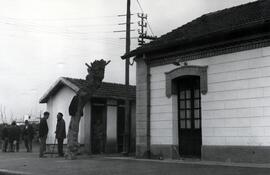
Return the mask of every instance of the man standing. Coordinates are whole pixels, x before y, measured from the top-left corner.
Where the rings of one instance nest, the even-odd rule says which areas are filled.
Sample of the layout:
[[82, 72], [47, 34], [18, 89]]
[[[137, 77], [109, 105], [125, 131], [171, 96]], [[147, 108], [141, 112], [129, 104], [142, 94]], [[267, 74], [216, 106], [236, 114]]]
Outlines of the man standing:
[[66, 137], [66, 135], [65, 122], [63, 118], [63, 115], [60, 111], [57, 115], [57, 119], [56, 132], [55, 130], [56, 137], [58, 144], [58, 153], [59, 157], [63, 157], [64, 156], [63, 149], [63, 142]]
[[15, 143], [16, 152], [19, 152], [20, 142], [21, 134], [21, 130], [20, 126], [17, 125], [15, 120], [15, 134], [16, 132], [15, 136], [15, 140], [16, 144]]
[[2, 138], [3, 142], [2, 151], [5, 152], [7, 151], [8, 141], [8, 134], [9, 136], [8, 131], [7, 125], [5, 122], [4, 125], [3, 123], [4, 127], [2, 131]]
[[16, 142], [17, 134], [16, 122], [14, 120], [11, 124], [11, 125], [8, 131], [9, 148], [10, 153], [11, 152], [14, 152], [14, 145], [16, 145], [15, 142]]
[[47, 112], [44, 112], [43, 117], [40, 121], [39, 130], [40, 146], [40, 152], [39, 156], [40, 158], [44, 157], [44, 153], [46, 149], [46, 142], [48, 131], [47, 119], [49, 118], [49, 112], [45, 111]]
[[25, 120], [25, 125], [23, 129], [23, 133], [22, 133], [26, 149], [27, 149], [27, 152], [32, 152], [32, 142], [34, 134], [34, 132], [33, 128], [31, 124], [29, 124], [28, 120]]

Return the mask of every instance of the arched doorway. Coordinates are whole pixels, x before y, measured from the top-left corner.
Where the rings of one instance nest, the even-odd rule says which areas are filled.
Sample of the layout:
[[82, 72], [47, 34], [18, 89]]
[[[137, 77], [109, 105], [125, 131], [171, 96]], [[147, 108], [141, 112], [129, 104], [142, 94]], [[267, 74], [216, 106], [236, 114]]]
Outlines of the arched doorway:
[[202, 138], [201, 125], [201, 104], [200, 81], [200, 76], [185, 76], [177, 79], [178, 99], [178, 128], [179, 150], [180, 156], [187, 157], [200, 157], [201, 155]]
[[201, 157], [202, 136], [202, 132], [201, 117], [202, 119], [201, 110], [201, 94], [205, 95], [208, 91], [207, 78], [207, 66], [183, 66], [166, 73], [166, 95], [169, 99], [172, 95], [177, 96], [177, 105], [175, 102], [175, 107], [177, 107], [178, 114], [177, 115], [178, 127], [175, 128], [175, 132], [178, 136], [179, 153], [181, 157]]

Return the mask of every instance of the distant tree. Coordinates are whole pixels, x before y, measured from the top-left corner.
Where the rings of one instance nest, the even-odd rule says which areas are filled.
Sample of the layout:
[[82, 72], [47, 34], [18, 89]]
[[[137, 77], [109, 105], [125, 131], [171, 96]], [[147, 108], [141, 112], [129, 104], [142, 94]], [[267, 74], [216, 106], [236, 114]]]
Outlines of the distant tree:
[[91, 98], [93, 94], [101, 86], [104, 75], [106, 65], [111, 61], [106, 62], [106, 61], [102, 59], [103, 60], [96, 60], [89, 65], [86, 63], [88, 74], [86, 77], [86, 82], [85, 86], [81, 87], [72, 100], [69, 107], [69, 113], [71, 117], [71, 119], [69, 125], [67, 139], [67, 151], [65, 157], [68, 159], [75, 159], [79, 149], [78, 137], [80, 120], [83, 115], [83, 109], [86, 104]]
[[0, 118], [2, 123], [7, 123], [6, 109], [4, 105], [0, 105]]

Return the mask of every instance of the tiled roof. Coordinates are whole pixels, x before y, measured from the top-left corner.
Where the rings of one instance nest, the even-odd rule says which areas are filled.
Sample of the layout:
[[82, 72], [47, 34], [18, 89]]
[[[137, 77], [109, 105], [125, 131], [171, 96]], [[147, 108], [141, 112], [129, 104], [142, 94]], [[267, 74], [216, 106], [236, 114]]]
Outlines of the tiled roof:
[[[95, 92], [93, 96], [95, 97], [110, 98], [124, 99], [126, 96], [125, 97], [126, 92], [125, 85], [121, 84], [114, 83], [102, 82], [102, 84], [100, 88]], [[63, 78], [65, 79], [76, 85], [77, 87], [81, 88], [86, 86], [86, 81], [82, 79], [77, 79], [65, 77]], [[136, 97], [136, 86], [131, 86], [130, 84], [129, 89], [129, 96], [131, 99], [135, 99]]]
[[[49, 97], [55, 95], [63, 86], [67, 86], [74, 90], [75, 92], [79, 90], [81, 88], [86, 86], [86, 80], [80, 79], [70, 78], [66, 77], [62, 77], [46, 92], [40, 100], [40, 103], [45, 103], [48, 101]], [[121, 84], [112, 83], [106, 82], [102, 82], [102, 84], [100, 88], [93, 94], [93, 97], [101, 98], [114, 99], [125, 99], [126, 97], [126, 92], [125, 85]], [[129, 89], [129, 99], [131, 100], [135, 100], [136, 98], [136, 86], [131, 86], [130, 84]]]
[[237, 29], [244, 29], [248, 27], [248, 26], [262, 24], [270, 20], [270, 0], [259, 0], [257, 1], [238, 6], [214, 12], [206, 14], [166, 34], [153, 41], [138, 48], [132, 51], [128, 54], [123, 56], [123, 58], [128, 57], [139, 55], [145, 53], [154, 51], [159, 49], [163, 49], [174, 46], [182, 42], [191, 42], [206, 36], [210, 36], [212, 34], [220, 34], [233, 31]]

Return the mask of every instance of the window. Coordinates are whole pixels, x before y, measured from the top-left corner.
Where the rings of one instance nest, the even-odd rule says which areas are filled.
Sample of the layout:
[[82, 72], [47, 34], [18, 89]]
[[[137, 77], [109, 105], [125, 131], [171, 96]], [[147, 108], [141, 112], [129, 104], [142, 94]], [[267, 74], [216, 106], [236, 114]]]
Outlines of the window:
[[178, 105], [180, 129], [200, 129], [201, 127], [201, 107], [200, 86], [200, 81], [199, 77], [192, 76], [188, 76], [178, 80], [178, 90], [179, 88], [178, 97]]

